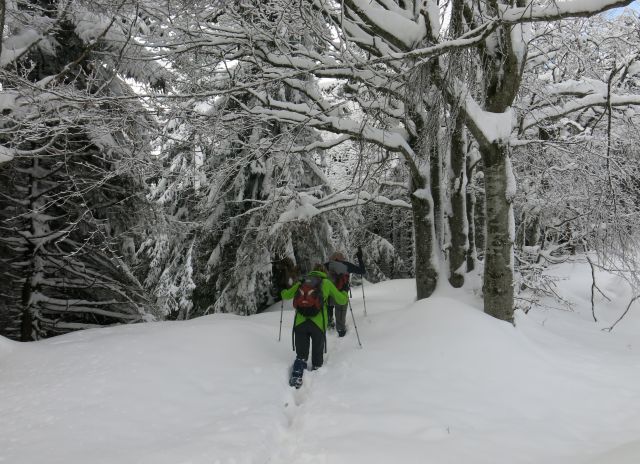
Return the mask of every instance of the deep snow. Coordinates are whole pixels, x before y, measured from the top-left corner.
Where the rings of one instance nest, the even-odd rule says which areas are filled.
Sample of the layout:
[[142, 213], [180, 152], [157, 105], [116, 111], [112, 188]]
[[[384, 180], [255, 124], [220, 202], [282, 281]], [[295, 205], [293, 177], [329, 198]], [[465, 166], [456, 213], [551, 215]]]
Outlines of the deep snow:
[[0, 338], [0, 462], [14, 464], [87, 464], [91, 463], [182, 464], [316, 463], [335, 464], [413, 463], [492, 464], [500, 463], [627, 464], [640, 462], [640, 308], [633, 309], [611, 334], [601, 330], [620, 316], [632, 294], [619, 278], [598, 273], [598, 283], [612, 301], [598, 297], [598, 324], [591, 319], [589, 266], [569, 263], [553, 268], [556, 275], [567, 277], [557, 283], [559, 292], [574, 303], [573, 310], [536, 308], [527, 314], [517, 313], [516, 328], [483, 314], [478, 296], [471, 290], [441, 289], [430, 299], [415, 303], [413, 281], [391, 281], [365, 287], [368, 317], [364, 317], [360, 288], [355, 288], [352, 303], [364, 349], [358, 348], [350, 314], [350, 332], [343, 340], [330, 333], [325, 368], [305, 375], [305, 385], [297, 392], [286, 385], [291, 360], [291, 308], [285, 307], [282, 342], [277, 342], [280, 308], [255, 316], [214, 315], [186, 322], [152, 323], [79, 332], [37, 343], [21, 344]]

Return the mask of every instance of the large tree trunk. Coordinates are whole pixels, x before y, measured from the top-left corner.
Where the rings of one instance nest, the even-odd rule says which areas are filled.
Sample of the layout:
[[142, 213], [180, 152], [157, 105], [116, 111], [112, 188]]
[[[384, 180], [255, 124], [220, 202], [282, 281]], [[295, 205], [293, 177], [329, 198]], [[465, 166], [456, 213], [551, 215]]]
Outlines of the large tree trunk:
[[508, 146], [495, 143], [481, 147], [481, 153], [484, 165], [486, 221], [486, 236], [484, 280], [483, 286], [484, 306], [485, 312], [501, 320], [513, 322], [513, 238], [511, 234], [512, 211], [511, 206], [512, 195], [509, 191], [510, 166]]
[[4, 30], [6, 11], [6, 1], [4, 0], [0, 0], [0, 56], [2, 53], [2, 39], [4, 36]]
[[464, 282], [464, 273], [462, 269], [465, 262], [468, 246], [468, 238], [467, 233], [468, 227], [466, 201], [466, 174], [465, 170], [466, 158], [466, 141], [464, 135], [464, 121], [462, 115], [457, 116], [451, 142], [451, 155], [450, 164], [452, 173], [449, 187], [451, 194], [451, 210], [448, 220], [451, 239], [451, 244], [449, 252], [449, 282], [455, 288], [463, 287]]
[[[420, 169], [416, 169], [411, 178], [411, 197], [414, 231], [414, 265], [418, 300], [428, 298], [435, 290], [438, 279], [437, 262], [434, 248], [437, 242], [435, 234], [433, 200], [428, 180], [428, 175], [419, 175]], [[428, 159], [423, 163], [429, 163]]]
[[[480, 151], [484, 166], [486, 230], [484, 282], [483, 287], [485, 312], [499, 319], [513, 322], [513, 239], [510, 225], [513, 220], [511, 205], [512, 197], [516, 192], [508, 192], [508, 183], [512, 175], [510, 162], [508, 141], [488, 140], [483, 133], [479, 138]], [[493, 113], [503, 113], [511, 107], [520, 86], [524, 64], [526, 60], [526, 43], [522, 42], [524, 33], [521, 26], [502, 26], [492, 36], [497, 40], [499, 53], [483, 53], [485, 59], [484, 94], [484, 110]], [[492, 15], [498, 16], [498, 2], [493, 2], [488, 5]], [[525, 0], [516, 0], [517, 6], [525, 6]], [[509, 3], [502, 0], [501, 4], [505, 5]]]
[[33, 317], [28, 302], [31, 297], [31, 279], [27, 279], [23, 285], [22, 296], [22, 308], [20, 328], [20, 341], [24, 342], [33, 340]]
[[467, 273], [472, 271], [476, 268], [477, 250], [475, 210], [476, 206], [476, 202], [474, 186], [475, 184], [474, 177], [475, 163], [471, 162], [470, 155], [467, 158], [465, 167], [466, 171], [467, 182], [465, 194], [466, 196], [466, 209], [468, 246], [466, 252], [466, 269]]
[[436, 264], [434, 261], [434, 251], [435, 235], [434, 230], [432, 201], [430, 197], [430, 192], [425, 188], [414, 189], [411, 195], [414, 228], [415, 266], [417, 297], [418, 300], [429, 297], [435, 290], [437, 283], [438, 274]]
[[26, 239], [25, 254], [25, 262], [29, 263], [28, 273], [23, 285], [22, 294], [21, 341], [31, 341], [39, 337], [35, 325], [35, 315], [33, 306], [34, 296], [40, 291], [41, 283], [44, 279], [42, 257], [42, 246], [36, 246], [33, 242], [43, 238], [43, 233], [47, 228], [41, 219], [42, 215], [43, 201], [40, 191], [41, 187], [38, 175], [42, 176], [42, 170], [38, 157], [33, 157], [29, 181], [29, 206], [30, 222], [29, 233], [30, 239]]
[[440, 151], [440, 142], [437, 130], [434, 130], [431, 141], [432, 145], [430, 149], [430, 188], [433, 207], [433, 220], [435, 239], [434, 243], [435, 251], [441, 256], [444, 243], [445, 245], [444, 223], [443, 225], [444, 218], [442, 202], [443, 202], [442, 189], [442, 163]]
[[438, 241], [435, 230], [434, 217], [434, 202], [431, 183], [432, 177], [431, 168], [433, 160], [432, 155], [438, 149], [437, 137], [426, 137], [427, 126], [423, 114], [414, 111], [410, 113], [416, 125], [416, 132], [418, 136], [412, 138], [409, 144], [416, 155], [415, 159], [409, 161], [411, 185], [409, 190], [412, 207], [412, 215], [414, 230], [414, 265], [418, 300], [428, 298], [435, 291], [438, 280], [438, 257], [435, 252]]

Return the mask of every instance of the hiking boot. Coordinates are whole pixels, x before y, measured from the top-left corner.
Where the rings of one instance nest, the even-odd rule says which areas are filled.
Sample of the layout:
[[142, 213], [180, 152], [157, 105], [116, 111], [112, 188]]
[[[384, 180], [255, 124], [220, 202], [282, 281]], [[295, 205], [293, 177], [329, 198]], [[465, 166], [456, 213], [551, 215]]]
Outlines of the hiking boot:
[[346, 329], [342, 330], [338, 330], [338, 335], [339, 337], [343, 337], [345, 336], [347, 331], [346, 330]]
[[313, 365], [311, 370], [314, 371], [319, 369], [323, 366], [317, 366]]
[[304, 360], [297, 358], [294, 362], [292, 370], [292, 376], [298, 377], [302, 377], [304, 371], [307, 367], [307, 362]]
[[328, 324], [328, 328], [331, 329], [335, 329], [335, 321], [333, 319], [329, 319]]

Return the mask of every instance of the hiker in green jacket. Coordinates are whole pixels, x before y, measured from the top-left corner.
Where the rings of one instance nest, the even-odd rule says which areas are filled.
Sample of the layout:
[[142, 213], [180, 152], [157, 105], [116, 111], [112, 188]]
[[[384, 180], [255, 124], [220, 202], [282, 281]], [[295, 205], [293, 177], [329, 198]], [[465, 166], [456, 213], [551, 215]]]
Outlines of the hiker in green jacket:
[[[337, 304], [344, 304], [348, 303], [348, 298], [344, 293], [339, 291], [327, 276], [325, 267], [317, 264], [309, 274], [288, 289], [282, 290], [281, 294], [282, 300], [294, 299], [294, 306], [296, 310], [293, 333], [295, 347], [297, 358], [294, 364], [293, 375], [299, 373], [301, 378], [303, 369], [306, 369], [310, 346], [312, 343], [312, 368], [317, 369], [323, 365], [323, 352], [325, 344], [325, 334], [327, 326], [327, 304], [330, 296]], [[306, 297], [310, 300], [318, 296], [317, 289], [321, 290], [321, 300], [316, 300], [311, 304], [305, 302]], [[308, 309], [303, 306], [315, 306], [315, 309]], [[303, 295], [306, 291], [310, 295]]]

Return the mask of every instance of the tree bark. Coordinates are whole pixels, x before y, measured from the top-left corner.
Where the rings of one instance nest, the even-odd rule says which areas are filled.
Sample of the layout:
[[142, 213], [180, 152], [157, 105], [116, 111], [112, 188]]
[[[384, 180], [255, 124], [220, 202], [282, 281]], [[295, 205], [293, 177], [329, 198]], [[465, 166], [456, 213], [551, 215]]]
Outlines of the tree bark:
[[20, 334], [20, 340], [24, 342], [33, 340], [33, 317], [28, 303], [31, 293], [31, 279], [27, 279], [23, 285], [22, 294], [22, 304], [23, 306], [21, 315]]
[[[30, 341], [37, 339], [38, 335], [34, 325], [33, 297], [40, 289], [40, 283], [43, 279], [43, 266], [41, 256], [41, 247], [37, 247], [31, 239], [26, 239], [25, 254], [25, 261], [29, 263], [29, 270], [23, 285], [22, 296], [21, 341]], [[29, 183], [29, 212], [31, 216], [29, 233], [31, 238], [35, 239], [42, 238], [42, 234], [45, 226], [39, 218], [41, 211], [43, 201], [41, 196], [39, 179], [35, 174], [41, 169], [38, 157], [34, 156], [32, 162]]]
[[427, 125], [424, 116], [417, 111], [410, 111], [411, 118], [416, 124], [416, 136], [409, 141], [409, 145], [416, 156], [411, 160], [407, 160], [410, 164], [410, 196], [412, 207], [412, 215], [414, 230], [414, 265], [416, 281], [417, 300], [428, 298], [435, 291], [438, 280], [438, 261], [435, 253], [438, 240], [435, 232], [434, 213], [434, 202], [430, 183], [432, 179], [431, 168], [433, 160], [432, 155], [438, 147], [437, 138], [426, 137]]
[[2, 52], [2, 40], [4, 33], [5, 20], [6, 12], [6, 1], [4, 0], [0, 0], [0, 56]]
[[508, 170], [510, 166], [508, 162], [509, 150], [508, 146], [493, 143], [480, 148], [484, 164], [486, 221], [486, 230], [485, 267], [483, 288], [484, 306], [485, 312], [501, 320], [513, 322], [513, 248], [511, 233], [511, 200], [508, 194]]
[[451, 246], [449, 252], [449, 282], [455, 289], [464, 286], [464, 275], [461, 269], [465, 262], [468, 248], [468, 229], [466, 199], [466, 185], [467, 181], [465, 169], [466, 159], [466, 141], [464, 135], [464, 118], [459, 114], [456, 119], [451, 141], [451, 148], [450, 163], [452, 174], [449, 187], [451, 194], [451, 210], [448, 220], [451, 239]]
[[441, 257], [445, 238], [443, 222], [444, 220], [442, 192], [443, 188], [442, 183], [442, 162], [440, 152], [440, 146], [438, 133], [435, 129], [431, 139], [432, 146], [429, 151], [430, 155], [430, 188], [433, 205], [433, 219], [435, 240], [434, 242], [435, 250]]
[[475, 164], [472, 164], [470, 159], [467, 157], [465, 169], [466, 169], [467, 184], [465, 192], [466, 198], [466, 204], [467, 230], [468, 246], [466, 252], [466, 269], [467, 273], [472, 271], [475, 269], [477, 256], [476, 247], [476, 232], [475, 213], [476, 203], [474, 187], [474, 176]]
[[432, 201], [430, 197], [430, 193], [425, 182], [416, 185], [414, 179], [414, 188], [412, 189], [411, 200], [413, 216], [414, 230], [414, 244], [415, 256], [414, 254], [416, 280], [417, 300], [428, 298], [434, 292], [437, 285], [438, 275], [434, 260], [434, 251], [435, 235], [434, 230]]
[[[468, 125], [480, 146], [480, 152], [484, 167], [485, 207], [486, 226], [483, 291], [485, 312], [501, 320], [513, 322], [513, 239], [511, 232], [512, 211], [510, 193], [507, 192], [508, 178], [512, 175], [509, 160], [510, 149], [507, 141], [489, 140], [484, 133]], [[499, 28], [493, 35], [498, 44], [496, 53], [481, 49], [484, 65], [484, 110], [493, 113], [504, 113], [512, 105], [520, 86], [526, 55], [526, 44], [519, 44], [525, 48], [523, 54], [513, 40], [519, 33], [511, 31], [515, 26], [506, 25]], [[492, 16], [498, 16], [498, 5], [507, 3], [494, 1], [487, 5]], [[516, 0], [517, 6], [524, 6], [524, 0]]]

